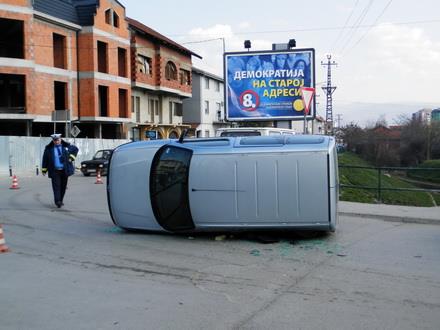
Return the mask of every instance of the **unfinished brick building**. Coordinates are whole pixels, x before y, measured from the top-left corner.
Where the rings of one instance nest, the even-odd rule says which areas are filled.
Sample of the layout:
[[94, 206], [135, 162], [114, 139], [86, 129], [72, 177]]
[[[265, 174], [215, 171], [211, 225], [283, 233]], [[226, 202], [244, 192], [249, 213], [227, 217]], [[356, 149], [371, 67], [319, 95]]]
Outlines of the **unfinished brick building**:
[[[124, 5], [115, 0], [0, 0], [0, 109], [0, 135], [47, 136], [55, 130], [68, 136], [73, 124], [81, 130], [78, 137], [101, 138], [124, 138], [143, 139], [143, 130], [154, 129], [163, 137], [179, 133], [183, 127], [178, 104], [182, 104], [182, 99], [191, 96], [191, 55], [197, 55], [164, 37], [140, 23], [126, 18]], [[167, 75], [170, 61], [178, 69], [188, 71], [183, 80], [174, 75]], [[139, 53], [147, 55], [144, 65], [149, 65], [149, 72], [140, 72]], [[169, 112], [173, 113], [164, 120], [163, 114]]]

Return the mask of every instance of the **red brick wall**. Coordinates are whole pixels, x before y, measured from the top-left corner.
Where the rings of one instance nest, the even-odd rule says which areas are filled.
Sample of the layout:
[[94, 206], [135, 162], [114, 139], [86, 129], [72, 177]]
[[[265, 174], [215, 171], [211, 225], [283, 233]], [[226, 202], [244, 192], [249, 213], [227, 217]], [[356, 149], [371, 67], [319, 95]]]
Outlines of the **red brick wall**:
[[77, 70], [76, 37], [76, 32], [56, 25], [35, 19], [33, 21], [31, 37], [32, 35], [34, 46], [34, 59], [36, 64], [45, 65], [45, 66], [54, 67], [53, 52], [53, 33], [56, 33], [65, 37], [65, 42], [66, 46], [65, 50], [66, 66], [66, 70]]
[[[32, 18], [32, 15], [0, 11], [0, 17], [24, 21], [24, 59], [32, 61], [37, 65], [45, 66], [48, 69], [54, 68], [53, 63], [53, 32], [66, 36], [66, 61], [67, 69], [72, 70], [76, 70], [76, 33], [71, 30]], [[33, 67], [26, 68], [18, 67], [1, 67], [0, 72], [10, 74], [19, 74], [25, 76], [25, 105], [27, 114], [50, 116], [54, 108], [54, 81], [60, 81], [68, 83], [66, 104], [67, 108], [72, 110], [72, 115], [76, 117], [77, 111], [77, 90], [76, 79], [72, 79], [72, 87], [69, 89], [69, 79], [67, 70], [65, 76], [60, 76], [36, 71]], [[29, 5], [29, 1], [5, 1], [9, 4], [27, 6]], [[67, 52], [70, 52], [70, 62], [67, 60], [68, 56]], [[31, 61], [28, 65], [32, 65]]]
[[[129, 33], [127, 24], [125, 20], [125, 9], [115, 1], [107, 0], [101, 0], [97, 13], [94, 19], [94, 28], [111, 34], [112, 38], [107, 37], [92, 33], [81, 33], [79, 37], [79, 68], [80, 72], [91, 73], [97, 74], [98, 70], [98, 62], [97, 41], [107, 43], [107, 73], [112, 80], [118, 76], [119, 71], [118, 54], [118, 48], [122, 48], [126, 50], [126, 78], [130, 79], [131, 72], [130, 57], [130, 49], [129, 45], [118, 41], [117, 38], [121, 38], [129, 41]], [[80, 96], [81, 116], [94, 117], [99, 116], [99, 100], [98, 85], [108, 86], [108, 117], [119, 117], [119, 88], [127, 90], [128, 108], [130, 110], [131, 90], [131, 85], [108, 80], [101, 80], [94, 78], [86, 78], [80, 80]], [[119, 17], [119, 27], [117, 28], [105, 22], [105, 11], [110, 8], [115, 11]]]
[[20, 6], [29, 7], [31, 6], [31, 0], [2, 0], [1, 2], [4, 4], [12, 5], [16, 6]]
[[[158, 67], [158, 60], [155, 54], [156, 52], [155, 48], [156, 48], [155, 44], [151, 41], [141, 37], [137, 35], [133, 35], [131, 41], [132, 45], [131, 50], [131, 61], [132, 79], [135, 81], [151, 85], [157, 85], [159, 80], [158, 75], [159, 72]], [[140, 72], [137, 67], [137, 55], [140, 54], [148, 57], [152, 59], [151, 65], [152, 75], [147, 75]], [[139, 46], [141, 48], [135, 48]]]
[[[100, 5], [97, 11], [96, 15], [94, 19], [94, 27], [100, 30], [108, 32], [125, 39], [129, 39], [128, 23], [125, 20], [125, 9], [115, 1], [107, 0], [100, 0]], [[105, 18], [105, 10], [112, 9], [119, 17], [119, 29], [113, 26], [106, 23]]]
[[22, 21], [24, 22], [24, 55], [25, 59], [33, 59], [33, 48], [32, 43], [33, 45], [32, 30], [32, 26], [31, 21], [32, 15], [16, 13], [5, 11], [0, 10], [0, 16], [1, 18], [12, 19]]
[[[131, 51], [131, 57], [132, 79], [135, 81], [148, 84], [155, 86], [159, 86], [174, 89], [186, 93], [191, 93], [192, 90], [191, 85], [192, 78], [191, 77], [191, 56], [183, 54], [175, 50], [153, 42], [144, 37], [139, 35], [134, 35], [131, 39], [132, 46]], [[139, 53], [143, 55], [145, 52], [144, 47], [153, 51], [152, 61], [152, 75], [150, 76], [138, 72], [136, 65], [137, 54]], [[172, 61], [176, 65], [177, 71], [177, 80], [167, 80], [165, 77], [165, 67], [168, 61]], [[190, 85], [182, 85], [180, 81], [180, 69], [184, 69], [190, 72]], [[136, 46], [141, 48], [139, 50]]]
[[[179, 73], [180, 69], [186, 69], [190, 71], [191, 63], [191, 57], [183, 54], [167, 47], [161, 46], [160, 49], [159, 67], [160, 73], [160, 80], [159, 84], [164, 87], [176, 89], [187, 93], [191, 93], [191, 85], [181, 85], [180, 80]], [[165, 77], [165, 67], [168, 61], [172, 61], [176, 65], [177, 69], [177, 80], [167, 80]], [[190, 81], [191, 83], [191, 76]], [[181, 64], [187, 64], [185, 65]]]
[[99, 117], [99, 99], [98, 86], [100, 85], [108, 87], [108, 108], [107, 117], [119, 117], [119, 89], [123, 89], [127, 90], [127, 107], [126, 118], [129, 118], [131, 114], [129, 110], [131, 107], [131, 94], [130, 85], [125, 85], [105, 80], [93, 79], [82, 79], [80, 84], [81, 102], [81, 116], [94, 117]]

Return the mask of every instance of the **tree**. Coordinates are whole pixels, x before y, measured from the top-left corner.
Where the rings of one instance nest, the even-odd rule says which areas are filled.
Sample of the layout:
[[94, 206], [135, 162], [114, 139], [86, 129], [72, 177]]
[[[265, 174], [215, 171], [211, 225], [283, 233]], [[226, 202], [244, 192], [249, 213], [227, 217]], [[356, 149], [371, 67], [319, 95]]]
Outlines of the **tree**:
[[364, 142], [364, 130], [352, 121], [351, 123], [340, 129], [340, 133], [348, 151], [354, 152], [359, 154], [363, 154], [362, 153]]
[[401, 137], [400, 156], [402, 165], [409, 166], [415, 166], [423, 162], [427, 157], [427, 147], [428, 143], [429, 131], [427, 124], [419, 120], [415, 119], [412, 119], [407, 121], [405, 125], [403, 125]]

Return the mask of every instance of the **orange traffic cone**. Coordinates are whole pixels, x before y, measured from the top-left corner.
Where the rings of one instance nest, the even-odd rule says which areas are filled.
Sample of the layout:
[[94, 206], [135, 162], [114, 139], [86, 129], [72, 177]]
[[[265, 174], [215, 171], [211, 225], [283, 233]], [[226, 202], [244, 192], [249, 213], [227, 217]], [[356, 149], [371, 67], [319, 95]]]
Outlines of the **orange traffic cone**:
[[103, 182], [101, 178], [101, 171], [99, 170], [98, 169], [96, 177], [96, 181], [95, 184], [103, 184]]
[[0, 226], [0, 253], [10, 252], [8, 251], [10, 251], [8, 247], [6, 246], [4, 237], [3, 233], [3, 229], [1, 225]]
[[20, 189], [18, 185], [18, 179], [16, 175], [13, 176], [12, 184], [10, 188], [11, 189]]

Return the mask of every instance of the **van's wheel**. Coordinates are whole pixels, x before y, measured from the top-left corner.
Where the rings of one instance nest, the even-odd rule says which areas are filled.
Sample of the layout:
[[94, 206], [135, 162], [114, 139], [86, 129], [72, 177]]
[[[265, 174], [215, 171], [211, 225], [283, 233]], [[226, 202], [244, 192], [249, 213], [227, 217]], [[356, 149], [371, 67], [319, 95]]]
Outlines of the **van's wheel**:
[[90, 173], [83, 173], [83, 175], [87, 177], [90, 176]]

